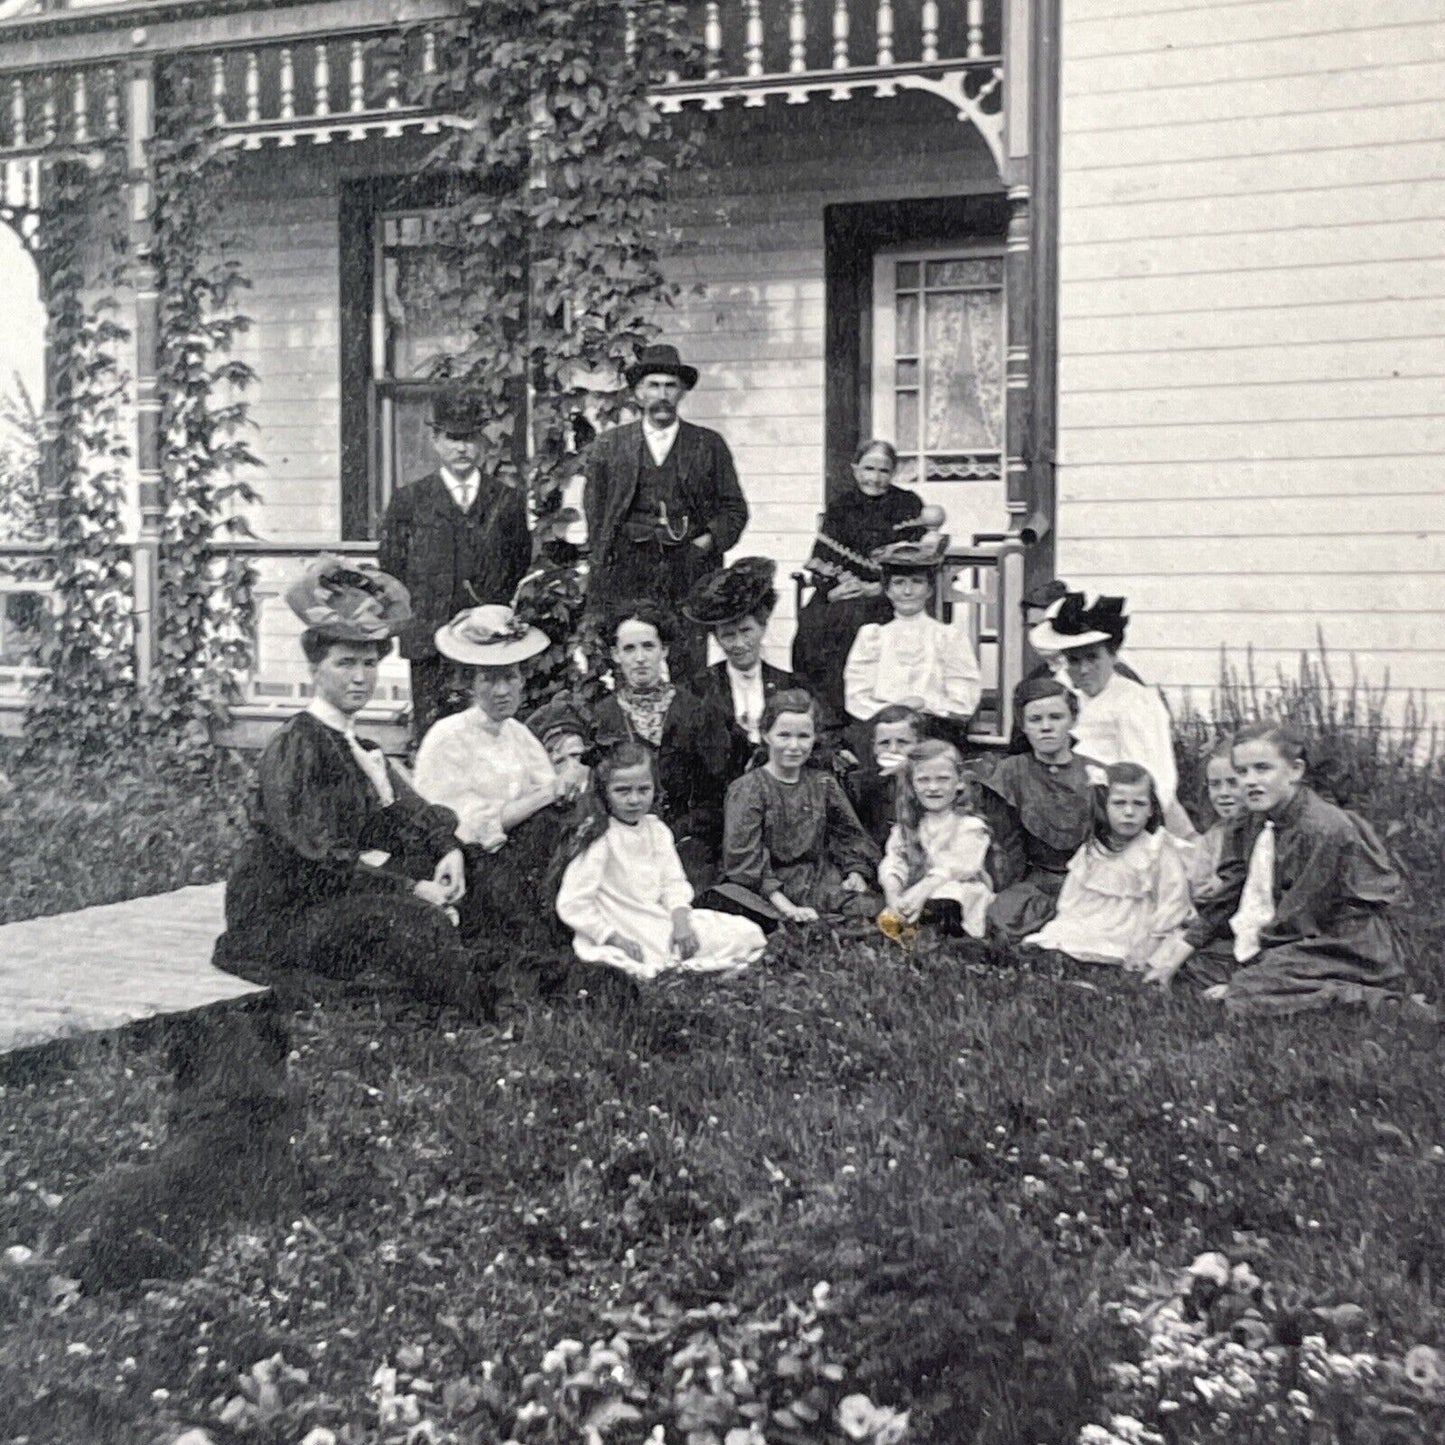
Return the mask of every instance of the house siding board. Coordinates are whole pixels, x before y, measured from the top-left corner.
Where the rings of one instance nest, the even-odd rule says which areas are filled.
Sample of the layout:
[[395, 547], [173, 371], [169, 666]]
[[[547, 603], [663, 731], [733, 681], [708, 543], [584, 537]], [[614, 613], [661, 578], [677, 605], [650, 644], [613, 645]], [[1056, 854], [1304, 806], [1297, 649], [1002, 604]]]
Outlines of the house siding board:
[[1063, 19], [1058, 568], [1073, 583], [1131, 597], [1130, 657], [1149, 677], [1202, 699], [1217, 680], [1221, 643], [1239, 664], [1251, 647], [1261, 678], [1289, 669], [1321, 633], [1346, 677], [1348, 651], [1364, 676], [1445, 699], [1445, 509], [1437, 485], [1445, 444], [1445, 176], [1440, 169], [1445, 116], [1436, 98], [1445, 75], [1445, 17], [1436, 0], [1256, 0], [1228, 5], [1141, 0], [1074, 0]]

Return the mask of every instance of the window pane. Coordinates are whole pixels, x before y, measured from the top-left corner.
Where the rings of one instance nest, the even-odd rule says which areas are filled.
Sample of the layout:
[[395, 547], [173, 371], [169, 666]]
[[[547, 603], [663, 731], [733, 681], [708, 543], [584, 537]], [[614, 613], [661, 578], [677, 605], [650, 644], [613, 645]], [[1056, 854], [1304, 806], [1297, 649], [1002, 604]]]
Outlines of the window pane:
[[896, 396], [896, 413], [897, 436], [894, 443], [900, 450], [915, 451], [919, 448], [919, 401], [917, 392], [901, 391]]
[[919, 364], [916, 359], [897, 362], [896, 369], [896, 384], [901, 387], [917, 387], [919, 383]]
[[896, 333], [895, 354], [900, 357], [916, 355], [918, 351], [918, 314], [919, 302], [917, 297], [900, 295], [896, 299]]
[[386, 258], [384, 276], [388, 336], [386, 375], [394, 380], [422, 380], [431, 374], [432, 364], [441, 357], [465, 351], [469, 336], [456, 328], [458, 308], [445, 261], [437, 251], [423, 247], [399, 249]]
[[899, 262], [896, 268], [895, 288], [899, 290], [916, 289], [919, 282], [919, 267], [917, 262]]
[[926, 269], [927, 286], [931, 288], [982, 287], [1001, 287], [1003, 274], [1002, 259], [995, 257], [972, 259], [956, 259], [928, 262]]
[[933, 452], [997, 449], [1001, 445], [1003, 410], [1002, 333], [1002, 297], [997, 291], [930, 295], [926, 314], [925, 337], [926, 412], [924, 449]]

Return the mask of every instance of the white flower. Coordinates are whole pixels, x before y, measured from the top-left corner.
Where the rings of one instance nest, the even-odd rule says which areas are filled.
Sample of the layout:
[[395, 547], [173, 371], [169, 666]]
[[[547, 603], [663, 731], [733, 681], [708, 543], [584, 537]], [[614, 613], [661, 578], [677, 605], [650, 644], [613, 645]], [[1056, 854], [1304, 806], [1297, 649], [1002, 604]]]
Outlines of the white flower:
[[1405, 1354], [1403, 1364], [1406, 1376], [1417, 1388], [1430, 1392], [1445, 1389], [1445, 1358], [1439, 1350], [1427, 1345], [1417, 1345]]
[[1199, 1255], [1189, 1266], [1187, 1273], [1192, 1279], [1204, 1279], [1217, 1285], [1222, 1288], [1230, 1284], [1231, 1278], [1231, 1268], [1226, 1256], [1218, 1252], [1208, 1252]]
[[1235, 1293], [1248, 1294], [1259, 1288], [1262, 1282], [1258, 1275], [1249, 1264], [1243, 1262], [1233, 1267], [1230, 1273], [1228, 1282]]
[[880, 1422], [875, 1424], [874, 1445], [899, 1445], [906, 1439], [909, 1425], [909, 1412], [880, 1409], [878, 1413], [882, 1417]]
[[836, 1409], [839, 1427], [849, 1439], [861, 1441], [866, 1439], [875, 1431], [878, 1413], [868, 1396], [861, 1394], [853, 1394], [843, 1398]]

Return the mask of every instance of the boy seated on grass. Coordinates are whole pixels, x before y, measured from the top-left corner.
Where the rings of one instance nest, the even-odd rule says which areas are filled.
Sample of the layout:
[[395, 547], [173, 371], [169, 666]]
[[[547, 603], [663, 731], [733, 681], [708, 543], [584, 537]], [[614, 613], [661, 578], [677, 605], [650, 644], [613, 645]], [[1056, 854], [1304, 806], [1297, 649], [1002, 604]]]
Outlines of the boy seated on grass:
[[1177, 946], [1150, 969], [1150, 981], [1166, 985], [1183, 969], [1234, 1014], [1280, 1015], [1345, 1003], [1375, 1005], [1399, 992], [1404, 973], [1401, 944], [1390, 910], [1404, 898], [1404, 882], [1379, 838], [1365, 820], [1323, 799], [1307, 785], [1307, 742], [1301, 734], [1283, 725], [1257, 722], [1234, 737], [1231, 758], [1243, 788], [1245, 813], [1231, 824], [1223, 846], [1216, 889], [1197, 901], [1198, 918]]

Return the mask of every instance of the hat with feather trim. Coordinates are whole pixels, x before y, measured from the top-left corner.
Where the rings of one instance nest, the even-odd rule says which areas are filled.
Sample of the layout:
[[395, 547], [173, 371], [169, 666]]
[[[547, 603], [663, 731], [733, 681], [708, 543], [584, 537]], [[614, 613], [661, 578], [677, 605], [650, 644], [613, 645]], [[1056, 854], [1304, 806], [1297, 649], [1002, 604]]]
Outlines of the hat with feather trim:
[[465, 665], [488, 667], [511, 665], [540, 654], [551, 645], [545, 632], [520, 620], [511, 608], [500, 605], [483, 605], [464, 610], [435, 632], [435, 643], [440, 654]]
[[774, 580], [777, 563], [770, 558], [746, 557], [721, 570], [701, 577], [692, 586], [682, 604], [682, 612], [687, 619], [703, 627], [712, 628], [740, 621], [749, 615], [770, 614], [779, 602]]
[[944, 534], [931, 532], [914, 541], [900, 541], [878, 548], [871, 553], [871, 559], [885, 577], [902, 574], [930, 573], [939, 569], [944, 563], [950, 539]]
[[331, 554], [324, 554], [314, 560], [284, 594], [287, 604], [308, 629], [336, 642], [383, 642], [397, 635], [412, 618], [411, 598], [405, 586], [387, 573], [360, 569]]
[[1129, 620], [1124, 610], [1127, 601], [1123, 597], [1099, 596], [1091, 600], [1082, 592], [1070, 592], [1050, 607], [1044, 619], [1030, 630], [1029, 637], [1033, 648], [1042, 653], [1066, 652], [1104, 642], [1115, 650], [1122, 644]]

